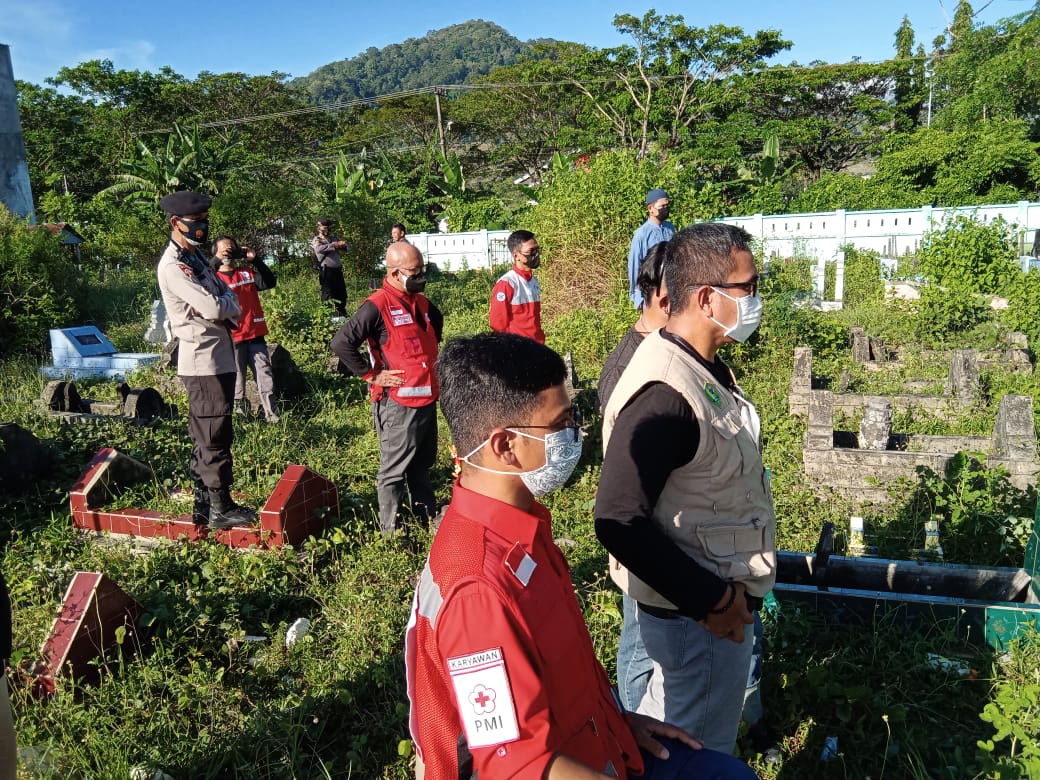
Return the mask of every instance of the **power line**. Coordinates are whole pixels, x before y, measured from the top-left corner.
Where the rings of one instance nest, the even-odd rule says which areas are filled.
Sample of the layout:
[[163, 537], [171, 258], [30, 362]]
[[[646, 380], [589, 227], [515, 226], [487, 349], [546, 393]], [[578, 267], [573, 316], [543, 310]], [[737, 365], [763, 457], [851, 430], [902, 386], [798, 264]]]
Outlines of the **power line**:
[[[433, 85], [368, 97], [336, 101], [263, 114], [258, 114], [200, 123], [196, 126], [201, 129], [229, 127], [263, 121], [325, 112], [344, 111], [359, 106], [402, 99], [427, 94], [445, 93], [449, 91], [473, 91], [555, 86], [574, 86], [576, 80], [565, 79], [533, 82], [511, 82], [444, 85]], [[822, 63], [818, 65], [776, 65], [761, 69], [750, 71], [749, 75], [765, 72], [834, 69], [841, 69], [853, 66], [876, 66], [908, 62], [917, 57], [899, 59], [895, 58], [876, 62]], [[689, 78], [691, 74], [687, 73], [648, 77], [651, 82], [663, 82]], [[618, 81], [619, 76], [605, 76], [601, 78], [585, 79], [582, 84], [603, 84]], [[141, 131], [140, 135], [167, 133], [172, 132], [172, 127]], [[949, 54], [929, 55], [932, 60], [944, 58]]]

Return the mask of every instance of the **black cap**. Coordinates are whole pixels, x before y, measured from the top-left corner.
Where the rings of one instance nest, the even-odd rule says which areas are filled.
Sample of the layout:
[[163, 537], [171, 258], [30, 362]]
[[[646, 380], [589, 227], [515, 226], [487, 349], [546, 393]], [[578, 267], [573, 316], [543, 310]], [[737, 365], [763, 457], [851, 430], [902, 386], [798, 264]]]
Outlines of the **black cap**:
[[159, 205], [168, 215], [174, 215], [178, 216], [200, 214], [209, 210], [212, 202], [210, 196], [190, 191], [179, 191], [167, 195], [161, 199]]

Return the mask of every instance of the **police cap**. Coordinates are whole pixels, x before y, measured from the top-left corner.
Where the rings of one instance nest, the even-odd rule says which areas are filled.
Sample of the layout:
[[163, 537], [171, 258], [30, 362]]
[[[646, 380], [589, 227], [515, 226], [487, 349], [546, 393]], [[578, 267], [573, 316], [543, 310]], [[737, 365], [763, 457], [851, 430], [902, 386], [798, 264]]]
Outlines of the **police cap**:
[[177, 216], [200, 214], [209, 210], [212, 202], [210, 197], [204, 194], [188, 191], [179, 191], [167, 195], [161, 199], [159, 205], [168, 215]]

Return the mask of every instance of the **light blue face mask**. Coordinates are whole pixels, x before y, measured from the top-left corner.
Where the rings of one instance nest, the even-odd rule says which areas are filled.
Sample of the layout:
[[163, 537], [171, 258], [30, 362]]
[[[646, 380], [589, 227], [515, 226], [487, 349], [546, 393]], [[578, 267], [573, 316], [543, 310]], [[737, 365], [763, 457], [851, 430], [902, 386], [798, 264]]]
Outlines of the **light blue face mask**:
[[744, 342], [754, 333], [761, 321], [763, 306], [762, 299], [756, 295], [750, 295], [739, 298], [733, 297], [716, 287], [712, 287], [716, 292], [737, 303], [737, 320], [733, 325], [727, 327], [713, 317], [711, 318], [713, 322], [723, 328], [725, 335], [738, 342]]
[[569, 427], [547, 434], [544, 438], [531, 435], [518, 430], [506, 429], [521, 436], [543, 442], [545, 449], [545, 463], [534, 470], [523, 472], [504, 471], [487, 468], [471, 462], [470, 458], [489, 442], [488, 438], [459, 460], [472, 467], [490, 473], [519, 476], [533, 496], [539, 497], [562, 487], [571, 476], [581, 456], [582, 448], [582, 437], [580, 428]]

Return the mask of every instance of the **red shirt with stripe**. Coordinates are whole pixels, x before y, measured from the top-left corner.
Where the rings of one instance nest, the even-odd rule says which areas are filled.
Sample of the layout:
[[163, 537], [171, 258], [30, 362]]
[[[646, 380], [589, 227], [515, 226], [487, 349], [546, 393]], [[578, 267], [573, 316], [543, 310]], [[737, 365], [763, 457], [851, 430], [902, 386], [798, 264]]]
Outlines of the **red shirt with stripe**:
[[264, 336], [269, 333], [259, 296], [255, 272], [247, 268], [239, 267], [229, 272], [217, 271], [218, 276], [235, 292], [242, 311], [238, 327], [231, 331], [233, 340], [237, 343]]
[[540, 285], [531, 271], [515, 265], [499, 279], [492, 290], [489, 314], [489, 322], [493, 331], [522, 335], [544, 344], [545, 336], [541, 323]]
[[[550, 512], [536, 502], [528, 513], [455, 484], [452, 500], [434, 540], [414, 598], [405, 644], [411, 732], [429, 780], [444, 780], [465, 777], [540, 778], [555, 754], [562, 753], [600, 772], [614, 772], [620, 779], [643, 771], [642, 759], [629, 726], [617, 705], [606, 674], [596, 657], [564, 556], [552, 540]], [[460, 663], [471, 663], [489, 658], [497, 676], [479, 671], [461, 678]]]

